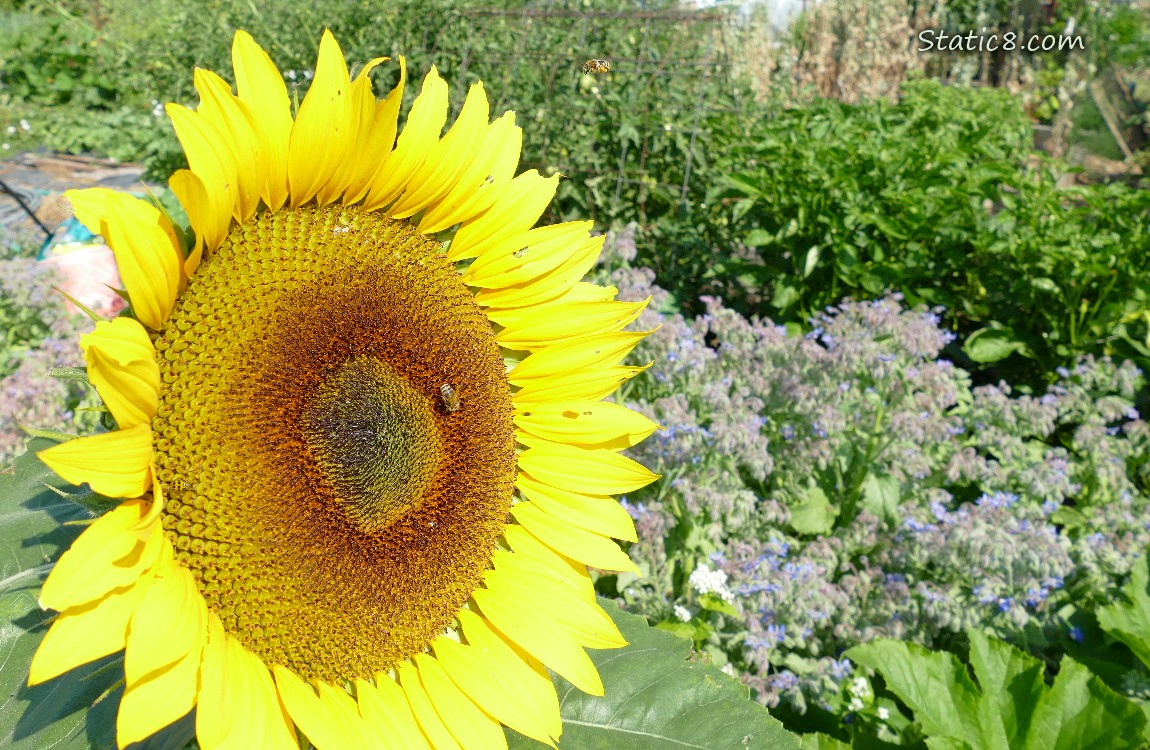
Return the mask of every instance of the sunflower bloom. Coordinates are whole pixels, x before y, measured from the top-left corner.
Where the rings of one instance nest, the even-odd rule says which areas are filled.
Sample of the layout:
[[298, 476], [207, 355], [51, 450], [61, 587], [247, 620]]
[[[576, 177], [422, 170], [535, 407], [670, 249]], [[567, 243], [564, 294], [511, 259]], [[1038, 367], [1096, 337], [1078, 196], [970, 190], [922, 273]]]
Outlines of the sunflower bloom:
[[482, 84], [473, 85], [457, 118], [447, 131], [448, 86], [432, 68], [399, 133], [397, 123], [407, 74], [401, 57], [397, 87], [378, 101], [367, 73], [386, 59], [370, 60], [353, 80], [334, 37], [324, 33], [313, 83], [293, 116], [283, 77], [250, 35], [238, 31], [232, 48], [236, 90], [214, 72], [195, 71], [200, 107], [167, 106], [190, 167], [170, 179], [195, 233], [190, 242], [150, 203], [101, 189], [70, 192], [77, 217], [113, 247], [133, 315], [102, 322], [81, 340], [90, 376], [119, 429], [59, 444], [38, 456], [63, 478], [124, 502], [91, 524], [59, 561], [42, 590], [41, 605], [59, 612], [34, 658], [28, 682], [38, 684], [94, 659], [124, 650], [125, 689], [116, 724], [120, 746], [140, 741], [195, 708], [196, 735], [201, 748], [299, 748], [301, 735], [317, 748], [504, 748], [503, 725], [552, 746], [563, 730], [548, 667], [587, 693], [602, 694], [603, 684], [585, 649], [626, 645], [611, 619], [598, 607], [587, 565], [617, 572], [635, 568], [614, 540], [635, 540], [631, 519], [611, 495], [638, 489], [658, 477], [619, 453], [647, 437], [658, 425], [603, 398], [644, 368], [619, 364], [645, 334], [624, 331], [647, 304], [615, 301], [616, 290], [581, 282], [602, 248], [588, 221], [534, 228], [559, 180], [516, 170], [522, 139], [511, 112], [492, 120]]

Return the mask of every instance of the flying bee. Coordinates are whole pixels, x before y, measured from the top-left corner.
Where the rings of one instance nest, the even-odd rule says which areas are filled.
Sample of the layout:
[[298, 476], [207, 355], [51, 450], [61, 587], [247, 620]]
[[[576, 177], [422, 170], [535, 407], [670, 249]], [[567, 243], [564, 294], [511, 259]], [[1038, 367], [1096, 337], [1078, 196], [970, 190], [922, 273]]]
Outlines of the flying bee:
[[610, 61], [598, 59], [592, 59], [585, 62], [582, 67], [582, 72], [585, 74], [596, 73], [600, 74], [609, 73], [611, 69], [611, 65]]
[[440, 395], [444, 410], [449, 413], [457, 412], [461, 407], [461, 401], [455, 389], [449, 384], [444, 383], [440, 387]]

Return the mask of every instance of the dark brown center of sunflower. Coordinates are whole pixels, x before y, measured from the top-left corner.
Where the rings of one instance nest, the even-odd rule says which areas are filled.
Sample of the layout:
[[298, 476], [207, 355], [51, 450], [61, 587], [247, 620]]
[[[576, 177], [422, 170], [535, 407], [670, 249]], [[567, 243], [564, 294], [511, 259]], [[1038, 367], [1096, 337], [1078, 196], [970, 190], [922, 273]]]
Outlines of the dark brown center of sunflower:
[[167, 498], [163, 522], [181, 562], [193, 572], [208, 605], [243, 643], [266, 662], [287, 665], [302, 676], [330, 681], [374, 675], [418, 651], [446, 627], [479, 583], [507, 518], [516, 467], [509, 387], [491, 325], [439, 247], [405, 223], [341, 207], [307, 208], [265, 214], [238, 228], [201, 264], [156, 343], [164, 386], [155, 422], [157, 475]]

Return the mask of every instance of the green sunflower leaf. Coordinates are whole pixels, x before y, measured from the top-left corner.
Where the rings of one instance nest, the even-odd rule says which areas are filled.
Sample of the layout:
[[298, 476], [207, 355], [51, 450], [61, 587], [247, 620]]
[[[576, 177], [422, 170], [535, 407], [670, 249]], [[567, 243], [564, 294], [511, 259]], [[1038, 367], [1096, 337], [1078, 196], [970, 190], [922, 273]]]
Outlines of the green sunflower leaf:
[[[38, 603], [39, 589], [56, 561], [85, 527], [62, 525], [67, 522], [88, 519], [92, 516], [81, 506], [51, 488], [63, 489], [74, 495], [76, 489], [63, 482], [35, 457], [35, 452], [52, 446], [56, 441], [38, 438], [28, 441], [28, 451], [16, 458], [14, 466], [0, 473], [0, 670], [0, 746], [8, 750], [103, 750], [115, 748], [115, 720], [120, 690], [104, 695], [123, 675], [118, 655], [99, 660], [37, 686], [28, 688], [26, 680], [32, 657], [47, 630], [52, 614], [41, 610]], [[189, 736], [179, 722], [170, 729], [182, 729], [186, 735], [182, 740], [167, 730], [131, 750], [157, 750], [183, 747]]]
[[[688, 660], [692, 643], [671, 633], [649, 626], [644, 618], [621, 611], [614, 603], [601, 598], [599, 603], [612, 618], [630, 645], [618, 650], [589, 650], [605, 685], [605, 697], [587, 696], [559, 677], [553, 677], [559, 695], [564, 727], [559, 749], [598, 750], [706, 750], [746, 748], [769, 750], [799, 750], [801, 740], [750, 698], [748, 688], [711, 665]], [[510, 750], [537, 750], [545, 746], [507, 729]]]

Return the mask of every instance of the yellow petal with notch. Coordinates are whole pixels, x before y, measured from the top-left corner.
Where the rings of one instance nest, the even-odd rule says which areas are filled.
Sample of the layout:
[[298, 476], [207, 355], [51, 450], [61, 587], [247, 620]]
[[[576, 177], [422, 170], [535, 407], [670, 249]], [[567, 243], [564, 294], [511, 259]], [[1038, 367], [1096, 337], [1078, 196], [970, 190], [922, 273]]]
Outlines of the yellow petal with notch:
[[567, 304], [579, 302], [597, 302], [613, 300], [618, 292], [617, 287], [605, 287], [581, 281], [570, 289], [555, 297], [540, 303], [524, 306], [502, 308], [498, 307], [489, 307], [486, 312], [489, 319], [501, 326], [510, 327], [523, 324], [530, 321], [534, 313], [539, 310], [549, 309], [553, 305]]
[[487, 134], [477, 157], [462, 175], [457, 179], [456, 184], [448, 194], [426, 210], [418, 226], [419, 231], [426, 233], [438, 232], [475, 217], [490, 207], [504, 192], [512, 179], [519, 160], [522, 143], [522, 130], [516, 126], [514, 112], [508, 112], [488, 126]]
[[[389, 165], [398, 130], [398, 113], [401, 105], [406, 79], [405, 57], [399, 56], [400, 77], [396, 86], [384, 100], [376, 102], [369, 88], [370, 105], [374, 107], [372, 119], [362, 140], [357, 141], [356, 151], [362, 158], [347, 161], [348, 167], [352, 170], [348, 179], [348, 187], [344, 197], [345, 204], [352, 204], [362, 200], [378, 177]], [[369, 102], [361, 99], [361, 106], [366, 106]]]
[[389, 158], [386, 166], [378, 175], [371, 187], [364, 204], [364, 210], [373, 210], [390, 205], [399, 197], [438, 141], [438, 137], [446, 121], [448, 110], [448, 87], [433, 66], [424, 79], [421, 91], [414, 101], [405, 126], [397, 141], [395, 150]]
[[645, 486], [658, 479], [659, 475], [655, 474], [631, 459], [608, 450], [590, 450], [562, 444], [550, 443], [537, 445], [519, 455], [519, 467], [540, 482], [563, 489], [590, 494], [609, 495], [630, 492]]
[[536, 223], [553, 197], [558, 185], [559, 174], [544, 179], [534, 170], [530, 170], [513, 179], [506, 190], [490, 208], [474, 218], [464, 222], [454, 237], [448, 250], [448, 259], [454, 261], [477, 257], [488, 250], [527, 231]]
[[150, 425], [143, 424], [131, 428], [74, 439], [39, 452], [37, 456], [60, 477], [72, 484], [88, 483], [95, 492], [110, 497], [140, 497], [151, 486], [152, 434]]
[[400, 198], [388, 210], [388, 214], [395, 218], [406, 218], [413, 215], [443, 198], [456, 184], [460, 176], [475, 160], [484, 144], [483, 135], [488, 125], [489, 104], [481, 82], [471, 86], [465, 103], [456, 121], [440, 141], [431, 148], [424, 163], [416, 170]]
[[558, 267], [543, 275], [510, 287], [495, 289], [480, 289], [475, 298], [478, 305], [507, 307], [538, 304], [551, 301], [576, 285], [579, 281], [595, 264], [600, 254], [604, 240], [603, 236], [589, 238], [571, 250], [567, 259]]
[[560, 266], [570, 258], [573, 249], [587, 241], [593, 222], [580, 222], [576, 221], [535, 228], [508, 240], [480, 255], [464, 272], [463, 279], [468, 285], [489, 289], [497, 289], [515, 286], [547, 274]]
[[464, 750], [507, 750], [506, 737], [499, 723], [475, 704], [452, 680], [440, 662], [433, 656], [421, 652], [414, 655], [414, 661], [427, 694], [438, 715], [454, 738]]
[[541, 510], [558, 520], [601, 535], [633, 542], [637, 541], [633, 519], [621, 505], [612, 496], [584, 494], [556, 488], [537, 481], [521, 472], [515, 486]]
[[205, 233], [210, 230], [210, 224], [213, 220], [211, 204], [202, 181], [191, 170], [176, 170], [169, 180], [169, 187], [176, 196], [188, 215], [189, 221], [195, 234], [195, 243], [183, 264], [186, 277], [191, 277], [199, 266], [205, 246]]
[[289, 142], [288, 167], [291, 207], [298, 207], [317, 195], [330, 181], [355, 145], [356, 125], [350, 77], [344, 57], [330, 30], [325, 30], [321, 40], [314, 78], [299, 108]]

